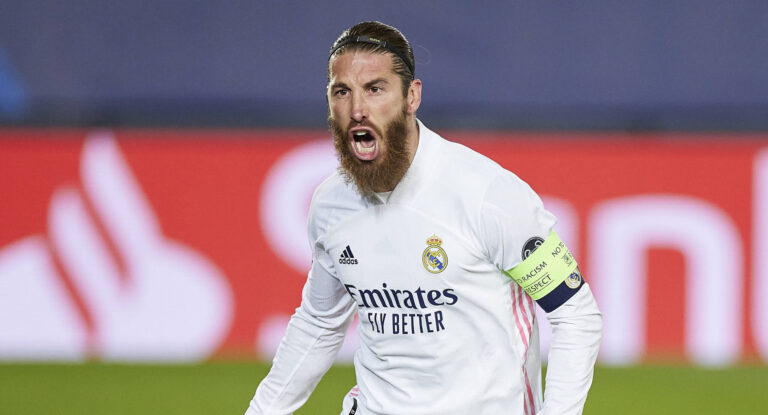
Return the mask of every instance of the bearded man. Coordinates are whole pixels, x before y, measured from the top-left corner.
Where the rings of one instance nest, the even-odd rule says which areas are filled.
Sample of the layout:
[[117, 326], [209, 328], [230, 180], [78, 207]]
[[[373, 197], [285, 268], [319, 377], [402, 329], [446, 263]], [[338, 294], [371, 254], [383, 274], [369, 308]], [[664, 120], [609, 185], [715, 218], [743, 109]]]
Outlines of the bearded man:
[[[329, 56], [327, 93], [328, 117], [341, 167], [317, 188], [310, 207], [309, 234], [313, 258], [300, 306], [292, 317], [268, 376], [261, 382], [246, 414], [290, 414], [302, 405], [333, 362], [355, 313], [359, 318], [360, 347], [354, 358], [357, 384], [343, 400], [342, 414], [451, 415], [483, 414], [562, 415], [581, 414], [590, 386], [602, 331], [602, 319], [593, 296], [572, 255], [554, 231], [555, 217], [543, 207], [540, 199], [525, 182], [487, 158], [463, 146], [447, 141], [427, 128], [415, 116], [421, 102], [422, 82], [415, 78], [412, 46], [396, 28], [377, 22], [364, 22], [349, 28], [334, 42]], [[541, 366], [534, 302], [544, 309], [553, 329], [545, 394], [540, 380]]]

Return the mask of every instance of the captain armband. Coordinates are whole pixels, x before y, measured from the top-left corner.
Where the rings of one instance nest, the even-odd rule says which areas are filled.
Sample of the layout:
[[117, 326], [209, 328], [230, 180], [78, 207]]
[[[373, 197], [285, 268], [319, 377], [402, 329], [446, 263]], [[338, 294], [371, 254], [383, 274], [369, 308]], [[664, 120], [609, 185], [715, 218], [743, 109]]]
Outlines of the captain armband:
[[505, 271], [521, 288], [547, 312], [551, 312], [572, 297], [581, 287], [583, 283], [583, 279], [575, 259], [563, 242], [553, 230], [544, 241], [537, 237], [529, 239], [524, 246], [522, 255], [523, 261], [513, 268]]

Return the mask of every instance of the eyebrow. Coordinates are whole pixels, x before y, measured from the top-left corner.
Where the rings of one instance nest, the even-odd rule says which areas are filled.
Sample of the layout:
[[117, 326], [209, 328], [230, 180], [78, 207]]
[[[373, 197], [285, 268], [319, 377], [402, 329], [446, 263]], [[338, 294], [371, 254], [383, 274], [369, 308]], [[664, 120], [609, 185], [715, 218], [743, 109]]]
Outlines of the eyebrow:
[[368, 88], [377, 84], [388, 84], [388, 81], [384, 78], [378, 78], [368, 82], [364, 85], [367, 89]]
[[331, 89], [340, 88], [349, 89], [348, 85], [346, 83], [342, 82], [337, 82], [332, 84], [328, 87]]
[[[385, 78], [377, 78], [375, 79], [365, 83], [363, 87], [368, 88], [377, 84], [388, 84], [388, 80]], [[330, 84], [330, 89], [342, 88], [345, 89], [350, 89], [348, 85], [346, 83], [342, 82], [338, 82], [331, 85]]]

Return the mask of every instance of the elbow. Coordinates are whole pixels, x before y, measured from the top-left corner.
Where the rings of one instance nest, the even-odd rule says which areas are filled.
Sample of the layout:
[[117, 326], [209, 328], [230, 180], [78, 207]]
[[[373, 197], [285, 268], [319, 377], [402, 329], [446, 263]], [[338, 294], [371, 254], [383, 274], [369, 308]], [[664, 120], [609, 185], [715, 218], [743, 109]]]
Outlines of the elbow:
[[598, 344], [601, 342], [603, 335], [603, 329], [604, 327], [602, 313], [598, 312], [594, 317], [595, 321], [596, 341]]

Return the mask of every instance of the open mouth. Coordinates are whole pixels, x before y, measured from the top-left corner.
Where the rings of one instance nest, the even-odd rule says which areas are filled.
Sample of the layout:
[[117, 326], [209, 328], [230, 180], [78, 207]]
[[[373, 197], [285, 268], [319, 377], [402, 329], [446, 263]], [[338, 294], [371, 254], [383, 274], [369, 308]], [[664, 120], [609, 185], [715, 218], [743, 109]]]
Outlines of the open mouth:
[[369, 161], [375, 159], [378, 153], [378, 141], [374, 132], [368, 129], [357, 129], [350, 132], [352, 148], [357, 158], [364, 161]]

